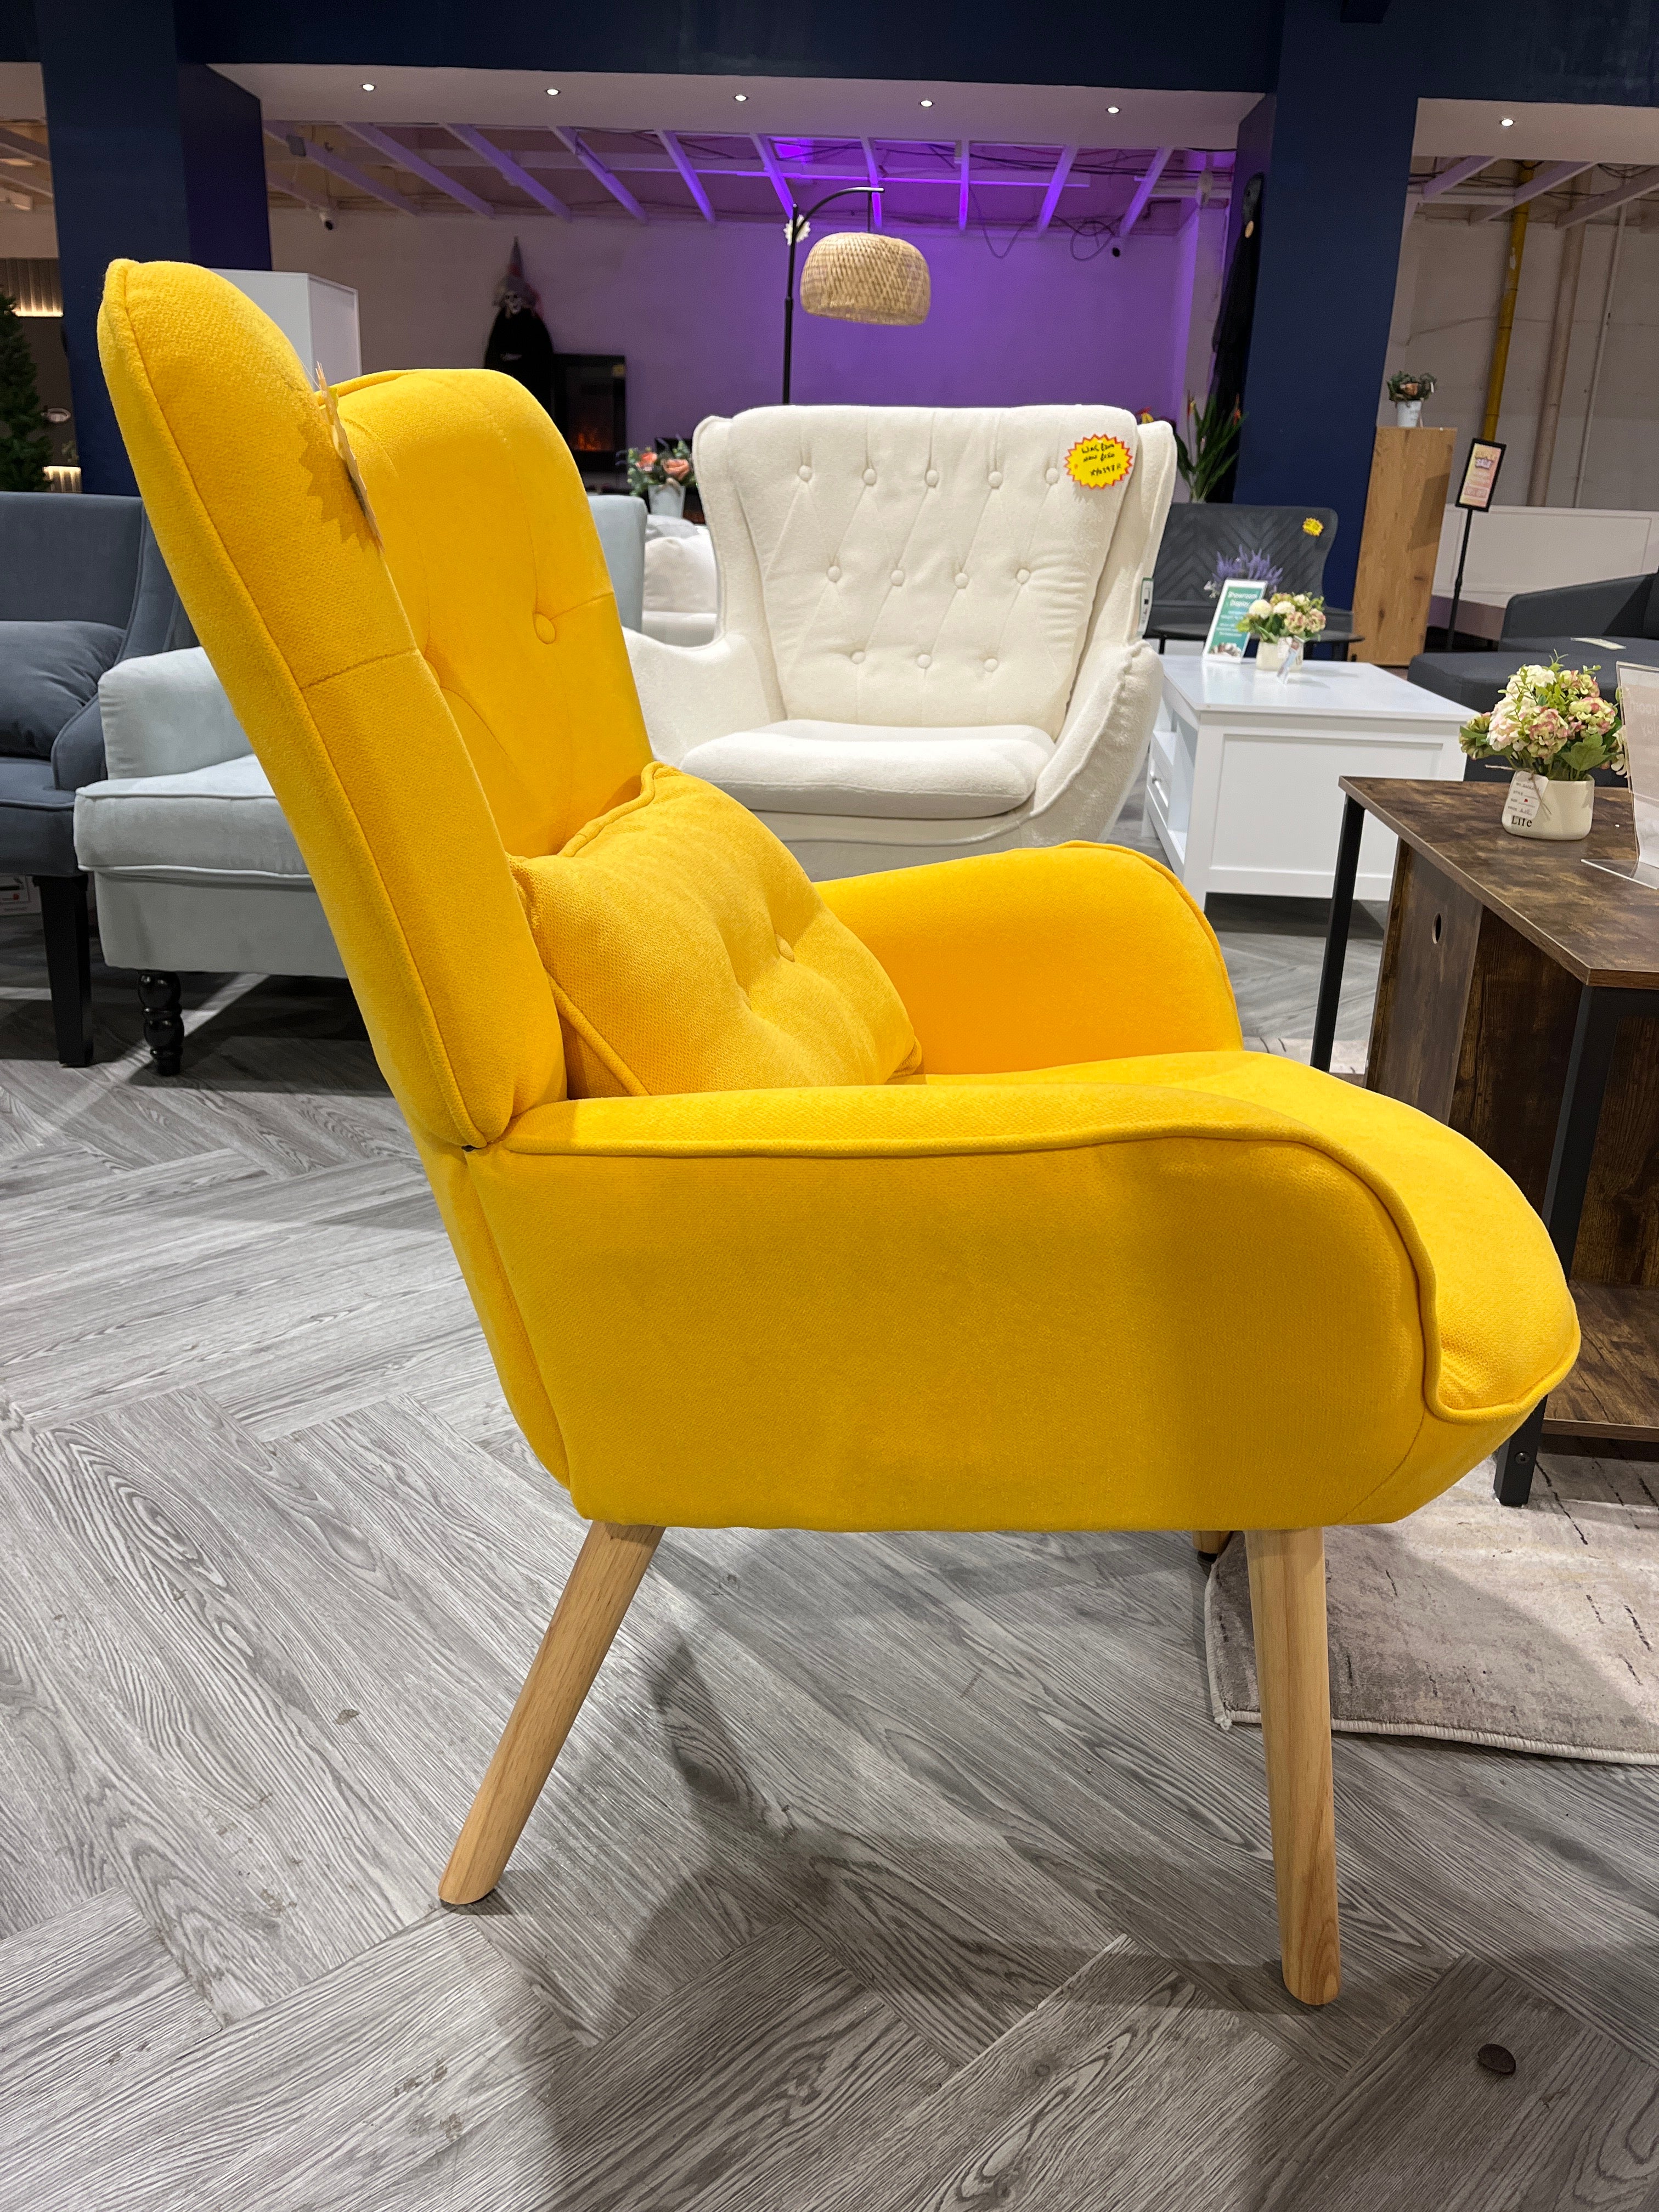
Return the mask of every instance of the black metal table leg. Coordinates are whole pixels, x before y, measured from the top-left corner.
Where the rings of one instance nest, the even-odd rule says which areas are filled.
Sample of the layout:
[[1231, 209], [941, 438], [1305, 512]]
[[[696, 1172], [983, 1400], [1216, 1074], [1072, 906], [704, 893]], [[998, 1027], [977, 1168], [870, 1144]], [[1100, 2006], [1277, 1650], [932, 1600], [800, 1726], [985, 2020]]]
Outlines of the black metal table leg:
[[1313, 1067], [1328, 1073], [1334, 1048], [1365, 810], [1359, 800], [1349, 795], [1346, 799], [1332, 893], [1332, 902], [1316, 1009], [1310, 1058]]
[[[1582, 989], [1556, 1130], [1542, 1214], [1564, 1272], [1571, 1278], [1575, 1248], [1619, 1024], [1625, 1013], [1647, 1010], [1649, 995], [1585, 987]], [[1546, 1408], [1542, 1401], [1498, 1452], [1494, 1490], [1501, 1504], [1521, 1507], [1528, 1500]]]

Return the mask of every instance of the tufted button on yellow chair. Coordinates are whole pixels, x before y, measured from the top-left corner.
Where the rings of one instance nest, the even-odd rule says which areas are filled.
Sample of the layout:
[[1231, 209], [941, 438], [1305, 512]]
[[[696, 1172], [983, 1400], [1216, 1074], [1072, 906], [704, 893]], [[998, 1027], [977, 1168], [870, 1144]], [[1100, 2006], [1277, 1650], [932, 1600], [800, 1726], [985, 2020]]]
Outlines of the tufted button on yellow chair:
[[480, 371], [366, 377], [337, 395], [338, 428], [274, 325], [228, 283], [194, 266], [114, 264], [100, 322], [105, 368], [149, 514], [189, 612], [294, 828], [392, 1087], [410, 1122], [515, 1417], [592, 1527], [440, 1887], [451, 1903], [482, 1897], [498, 1878], [665, 1524], [951, 1528], [1241, 1528], [1248, 1531], [1285, 1978], [1301, 1999], [1328, 2001], [1339, 1978], [1322, 1528], [1403, 1516], [1444, 1488], [1509, 1433], [1576, 1357], [1575, 1312], [1542, 1227], [1504, 1174], [1464, 1140], [1410, 1110], [1294, 1065], [1244, 1053], [1221, 957], [1205, 920], [1163, 869], [1109, 847], [1018, 851], [815, 888], [755, 818], [705, 784], [651, 763], [611, 591], [577, 472], [547, 417], [515, 383]]

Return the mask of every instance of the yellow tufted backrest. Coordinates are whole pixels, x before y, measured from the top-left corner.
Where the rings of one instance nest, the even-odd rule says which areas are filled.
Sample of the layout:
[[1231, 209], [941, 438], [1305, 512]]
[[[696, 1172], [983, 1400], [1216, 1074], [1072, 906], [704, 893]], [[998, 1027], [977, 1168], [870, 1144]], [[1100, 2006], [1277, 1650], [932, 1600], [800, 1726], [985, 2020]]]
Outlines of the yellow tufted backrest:
[[446, 1145], [489, 1143], [520, 1110], [564, 1091], [558, 1016], [507, 863], [556, 851], [577, 828], [633, 793], [649, 754], [608, 578], [576, 468], [545, 412], [511, 380], [485, 372], [419, 371], [368, 378], [340, 390], [338, 408], [384, 541], [376, 546], [318, 396], [275, 324], [226, 281], [191, 264], [113, 263], [108, 273], [99, 331], [105, 371], [150, 520], [192, 621], [283, 808], [319, 893], [387, 1079], [416, 1128]]

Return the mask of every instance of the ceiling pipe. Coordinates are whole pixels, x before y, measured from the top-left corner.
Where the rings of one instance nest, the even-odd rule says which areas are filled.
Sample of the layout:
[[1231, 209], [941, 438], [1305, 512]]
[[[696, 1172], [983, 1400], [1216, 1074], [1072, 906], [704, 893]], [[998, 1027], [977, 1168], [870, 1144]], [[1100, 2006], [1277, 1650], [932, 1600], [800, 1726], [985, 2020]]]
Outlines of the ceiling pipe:
[[1573, 488], [1572, 505], [1576, 507], [1580, 504], [1607, 340], [1614, 307], [1616, 280], [1623, 243], [1628, 204], [1620, 204], [1610, 252], [1599, 331], [1591, 377], [1586, 399], [1580, 447]]
[[1571, 228], [1563, 236], [1560, 264], [1547, 371], [1527, 494], [1528, 506], [1547, 506], [1549, 483], [1552, 472], [1583, 258], [1585, 226]]

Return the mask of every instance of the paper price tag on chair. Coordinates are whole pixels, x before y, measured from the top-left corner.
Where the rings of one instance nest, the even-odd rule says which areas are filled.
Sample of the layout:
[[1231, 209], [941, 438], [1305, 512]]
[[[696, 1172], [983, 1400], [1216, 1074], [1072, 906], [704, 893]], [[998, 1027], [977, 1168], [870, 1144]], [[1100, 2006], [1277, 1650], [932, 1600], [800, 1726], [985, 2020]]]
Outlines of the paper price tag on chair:
[[1650, 889], [1659, 890], [1659, 668], [1621, 661], [1616, 667], [1638, 851], [1635, 861], [1586, 859], [1583, 864], [1617, 875]]

